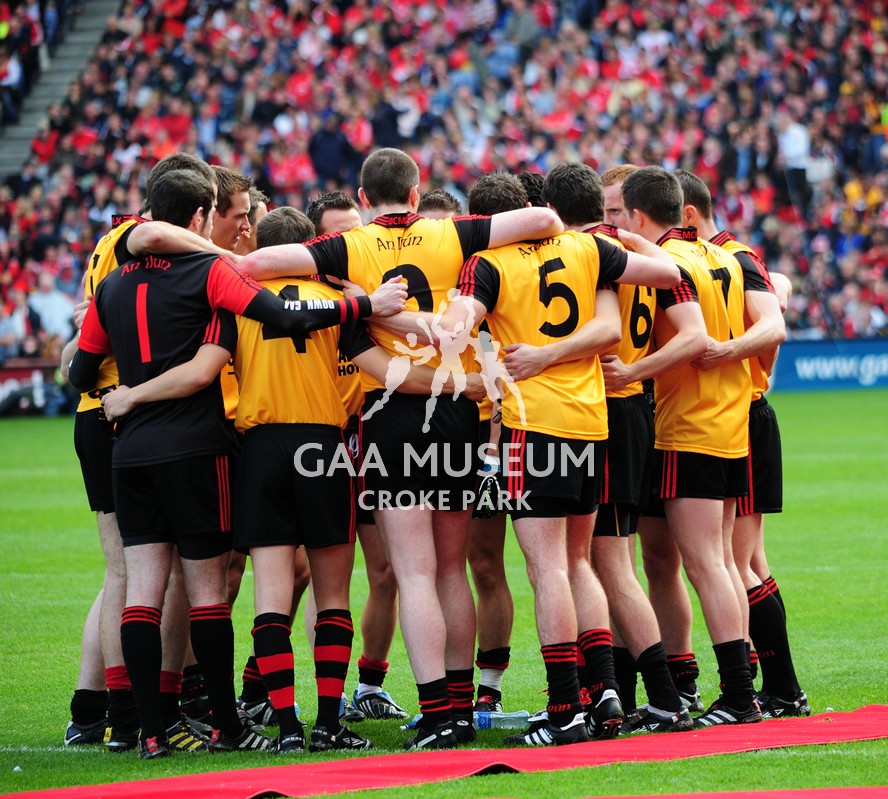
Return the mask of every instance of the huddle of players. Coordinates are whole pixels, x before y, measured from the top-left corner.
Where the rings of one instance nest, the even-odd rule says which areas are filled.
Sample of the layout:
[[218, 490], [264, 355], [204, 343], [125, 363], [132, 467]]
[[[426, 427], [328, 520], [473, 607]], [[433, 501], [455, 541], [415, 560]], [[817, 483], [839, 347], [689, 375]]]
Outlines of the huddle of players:
[[[426, 330], [435, 319], [430, 313], [458, 281], [461, 295], [437, 321], [450, 334], [486, 316], [495, 339], [507, 345], [506, 366], [521, 376], [521, 397], [531, 412], [523, 423], [513, 393], [503, 396], [501, 445], [597, 442], [595, 478], [576, 473], [546, 485], [525, 472], [508, 493], [530, 490], [531, 510], [511, 513], [534, 589], [549, 695], [547, 711], [511, 743], [541, 745], [615, 735], [624, 719], [618, 696], [630, 702], [615, 674], [606, 603], [589, 556], [591, 545], [615, 625], [644, 679], [650, 701], [621, 725], [623, 730], [689, 729], [686, 695], [678, 694], [655, 623], [641, 634], [619, 620], [622, 584], [635, 581], [628, 540], [646, 496], [643, 488], [650, 410], [642, 398], [639, 377], [657, 378], [657, 442], [665, 511], [673, 531], [705, 507], [713, 529], [675, 534], [691, 580], [701, 595], [724, 685], [724, 696], [696, 721], [700, 725], [757, 720], [742, 626], [709, 617], [737, 605], [735, 585], [699, 575], [700, 570], [725, 566], [721, 509], [715, 535], [713, 504], [746, 493], [737, 475], [744, 474], [745, 407], [750, 391], [746, 358], [779, 344], [777, 335], [755, 337], [755, 317], [744, 333], [743, 298], [747, 291], [769, 292], [763, 268], [746, 278], [734, 260], [679, 227], [686, 208], [676, 178], [652, 167], [625, 178], [624, 195], [637, 235], [601, 225], [605, 209], [597, 175], [581, 164], [562, 164], [547, 177], [542, 193], [561, 219], [522, 209], [528, 198], [518, 179], [497, 173], [481, 180], [470, 195], [470, 211], [501, 216], [436, 223], [416, 216], [418, 173], [409, 157], [397, 151], [381, 151], [364, 166], [361, 200], [375, 212], [372, 226], [309, 244], [262, 248], [240, 264], [260, 277], [321, 272], [375, 289], [402, 275], [421, 312], [369, 320], [374, 338], [392, 358], [425, 313]], [[346, 420], [333, 378], [346, 329], [268, 335], [268, 327], [220, 314], [187, 350], [210, 364], [204, 373], [210, 381], [233, 351], [241, 386], [237, 427], [249, 431], [240, 470], [251, 503], [235, 522], [235, 544], [253, 555], [257, 586], [256, 659], [281, 726], [278, 751], [300, 751], [305, 743], [293, 710], [292, 650], [289, 646], [292, 576], [293, 551], [291, 507], [317, 508], [320, 518], [298, 526], [297, 541], [308, 547], [319, 614], [315, 646], [320, 708], [311, 749], [366, 748], [370, 743], [341, 725], [336, 717], [352, 639], [346, 596], [353, 520], [332, 515], [349, 485], [312, 485], [304, 503], [294, 503], [290, 493], [308, 486], [270, 485], [271, 478], [292, 480], [292, 451], [301, 442], [318, 443], [320, 424], [333, 446]], [[464, 567], [471, 509], [429, 511], [424, 523], [406, 522], [403, 511], [378, 508], [374, 514], [402, 595], [401, 623], [417, 682], [423, 718], [409, 748], [445, 747], [472, 740], [472, 660], [475, 616]], [[429, 387], [428, 375], [411, 384], [419, 395], [403, 395], [364, 425], [362, 446], [376, 442], [397, 471], [403, 441], [417, 441]], [[266, 748], [268, 739], [231, 721], [233, 692], [206, 674], [216, 722], [226, 718], [229, 731], [211, 733], [218, 748]], [[431, 435], [441, 441], [477, 441], [477, 404], [465, 399], [437, 404]], [[298, 304], [306, 297], [328, 300], [340, 316], [368, 313], [316, 281], [286, 280], [268, 284], [274, 293]], [[280, 375], [295, 374], [294, 392], [322, 372], [332, 363], [327, 392], [281, 400]], [[207, 291], [221, 270], [215, 258], [206, 258], [209, 280], [196, 292], [235, 311], [250, 308], [256, 287], [234, 299]], [[217, 594], [192, 605], [192, 640], [201, 621], [231, 626]], [[160, 721], [146, 725], [140, 707], [142, 755], [169, 752]], [[695, 358], [719, 359], [708, 335], [719, 342], [755, 341], [722, 359], [734, 366], [689, 365]], [[157, 589], [123, 621], [158, 626]], [[483, 698], [498, 705], [504, 663], [482, 672]], [[362, 371], [371, 405], [383, 389], [386, 361], [382, 353], [377, 369]], [[161, 367], [153, 400], [181, 397], [182, 378], [166, 381]], [[421, 491], [424, 486], [396, 475], [370, 489]], [[785, 690], [766, 696], [799, 710], [802, 694]], [[260, 613], [260, 585], [284, 585]], [[405, 239], [424, 243], [429, 257], [405, 256]], [[149, 289], [135, 289], [132, 306], [141, 338], [140, 303]], [[734, 412], [729, 434], [716, 441], [730, 404]], [[693, 416], [703, 430], [691, 432], [675, 421]], [[384, 259], [373, 254], [385, 238], [395, 243]], [[689, 376], [719, 376], [694, 389]], [[697, 485], [724, 472], [723, 485]], [[605, 503], [594, 522], [604, 474]], [[97, 359], [107, 342], [89, 341]], [[563, 411], [553, 424], [551, 409], [555, 401]], [[451, 491], [473, 488], [472, 477]], [[644, 358], [652, 337], [659, 349]], [[84, 323], [91, 336], [104, 326]], [[508, 244], [542, 237], [537, 245]], [[321, 360], [306, 368], [316, 347]], [[605, 412], [605, 376], [611, 385]], [[137, 343], [144, 364], [146, 341]]]

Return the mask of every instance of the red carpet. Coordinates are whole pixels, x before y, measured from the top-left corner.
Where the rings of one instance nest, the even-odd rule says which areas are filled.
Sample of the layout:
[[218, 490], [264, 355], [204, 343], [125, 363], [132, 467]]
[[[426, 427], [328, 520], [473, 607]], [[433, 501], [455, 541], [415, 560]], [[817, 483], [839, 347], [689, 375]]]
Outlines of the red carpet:
[[[217, 799], [248, 799], [273, 796], [311, 796], [323, 790], [329, 793], [425, 783], [488, 773], [548, 771], [625, 762], [666, 760], [794, 746], [836, 743], [888, 738], [888, 706], [871, 705], [849, 713], [831, 713], [805, 718], [784, 719], [752, 725], [721, 727], [687, 733], [643, 736], [541, 749], [464, 750], [393, 754], [345, 760], [284, 765], [133, 782], [29, 792], [14, 794], [19, 799], [166, 799], [179, 796], [210, 797]], [[886, 789], [839, 789], [820, 791], [755, 792], [762, 799], [833, 799], [837, 797], [865, 797], [888, 796]], [[743, 793], [721, 793], [708, 796], [738, 799]]]

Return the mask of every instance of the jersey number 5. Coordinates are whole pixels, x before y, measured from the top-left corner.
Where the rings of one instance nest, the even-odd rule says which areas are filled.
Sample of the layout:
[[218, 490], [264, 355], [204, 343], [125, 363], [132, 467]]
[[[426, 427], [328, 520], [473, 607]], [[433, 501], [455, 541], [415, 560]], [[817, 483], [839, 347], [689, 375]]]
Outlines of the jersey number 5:
[[544, 335], [554, 338], [566, 337], [573, 333], [579, 323], [579, 311], [577, 297], [571, 288], [563, 283], [557, 283], [549, 284], [547, 276], [554, 272], [565, 269], [563, 261], [559, 257], [547, 261], [539, 267], [539, 300], [547, 309], [554, 298], [562, 298], [568, 305], [568, 316], [563, 322], [556, 324], [545, 322], [539, 329]]

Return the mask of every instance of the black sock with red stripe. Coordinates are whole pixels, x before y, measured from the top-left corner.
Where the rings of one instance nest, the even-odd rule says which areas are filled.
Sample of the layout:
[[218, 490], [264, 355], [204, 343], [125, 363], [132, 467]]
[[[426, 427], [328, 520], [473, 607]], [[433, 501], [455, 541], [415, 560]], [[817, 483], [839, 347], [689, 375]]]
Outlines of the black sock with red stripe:
[[579, 694], [579, 683], [577, 673], [577, 645], [574, 641], [541, 646], [540, 650], [545, 664], [548, 689], [548, 699], [547, 708], [550, 722], [557, 726], [566, 726], [582, 709]]
[[294, 659], [290, 635], [291, 630], [289, 617], [283, 614], [265, 613], [255, 617], [252, 633], [255, 652], [254, 662], [272, 705], [277, 712], [281, 737], [292, 734], [300, 730], [294, 706], [295, 699], [294, 680]]
[[70, 704], [71, 719], [75, 724], [83, 726], [95, 724], [107, 717], [108, 707], [108, 694], [107, 690], [76, 689], [72, 697]]
[[763, 584], [748, 590], [750, 634], [758, 654], [762, 675], [762, 688], [765, 693], [789, 701], [795, 699], [800, 691], [791, 654], [784, 613], [773, 593]]
[[431, 731], [440, 724], [452, 722], [452, 707], [446, 677], [423, 684], [417, 683], [417, 688], [421, 718], [419, 724], [423, 730]]
[[757, 651], [755, 650], [750, 642], [746, 642], [747, 653], [751, 677], [754, 681], [758, 674], [758, 670], [759, 660]]
[[619, 695], [623, 710], [627, 713], [635, 709], [637, 705], [636, 694], [638, 668], [635, 660], [628, 649], [623, 647], [613, 647], [614, 665], [615, 678], [619, 687]]
[[641, 674], [650, 705], [658, 709], [671, 712], [678, 712], [682, 708], [682, 703], [671, 677], [667, 663], [666, 653], [661, 641], [641, 652], [637, 660], [638, 669]]
[[315, 627], [315, 638], [314, 657], [318, 699], [317, 724], [335, 733], [339, 728], [339, 710], [350, 659], [354, 630], [350, 612], [346, 609], [328, 609], [318, 612]]
[[362, 654], [358, 660], [359, 682], [364, 685], [382, 687], [389, 665], [388, 661], [380, 661], [369, 658]]
[[686, 652], [667, 655], [667, 663], [674, 685], [678, 691], [687, 694], [693, 694], [697, 693], [696, 681], [699, 676], [699, 668], [694, 652]]
[[191, 608], [190, 612], [192, 648], [202, 671], [212, 710], [212, 725], [229, 736], [238, 737], [244, 728], [237, 715], [233, 677], [234, 637], [230, 609], [226, 602], [213, 605]]
[[731, 708], [738, 711], [745, 711], [753, 702], [753, 691], [752, 680], [750, 675], [745, 642], [743, 638], [732, 641], [724, 642], [713, 646], [714, 651], [718, 665], [723, 701]]
[[578, 649], [585, 663], [586, 673], [586, 681], [584, 685], [588, 690], [593, 704], [597, 704], [601, 698], [604, 691], [609, 689], [619, 693], [619, 686], [614, 675], [614, 662], [611, 630], [605, 628], [585, 630], [578, 637]]
[[453, 718], [467, 718], [471, 720], [473, 710], [474, 688], [473, 680], [474, 670], [470, 669], [449, 670], [445, 672], [452, 709]]
[[475, 664], [481, 671], [478, 684], [477, 693], [478, 698], [488, 697], [500, 702], [502, 698], [502, 683], [504, 672], [509, 667], [510, 653], [510, 647], [506, 646], [487, 650], [478, 649]]
[[132, 688], [140, 722], [142, 740], [154, 737], [165, 739], [165, 727], [161, 716], [159, 702], [161, 659], [162, 655], [160, 627], [161, 611], [155, 608], [140, 606], [131, 606], [124, 609], [121, 619], [121, 648]]
[[[258, 667], [255, 654], [251, 654], [245, 664], [242, 675], [242, 691], [239, 699], [245, 702], [256, 702], [269, 698], [262, 675]], [[286, 626], [289, 628], [289, 619]]]
[[165, 727], [167, 730], [180, 719], [180, 706], [182, 673], [160, 670], [160, 708]]
[[140, 725], [134, 695], [126, 667], [121, 665], [105, 668], [105, 679], [108, 690], [108, 726], [113, 728], [115, 734], [129, 735], [138, 730]]
[[784, 602], [778, 585], [772, 575], [770, 575], [764, 580], [763, 584], [778, 601], [785, 616], [786, 614]]

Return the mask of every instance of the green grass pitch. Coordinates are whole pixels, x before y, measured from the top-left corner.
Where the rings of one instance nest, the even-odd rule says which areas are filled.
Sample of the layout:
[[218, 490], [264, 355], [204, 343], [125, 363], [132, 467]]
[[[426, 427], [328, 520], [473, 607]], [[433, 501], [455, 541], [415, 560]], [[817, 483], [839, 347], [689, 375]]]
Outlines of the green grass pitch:
[[[141, 762], [135, 754], [110, 755], [93, 746], [66, 750], [61, 742], [76, 681], [83, 619], [101, 584], [103, 564], [93, 516], [88, 510], [72, 442], [72, 418], [0, 419], [0, 793], [282, 764], [269, 754], [181, 755], [159, 762]], [[888, 704], [886, 611], [888, 548], [885, 484], [888, 468], [888, 391], [772, 395], [783, 433], [785, 465], [785, 513], [767, 518], [766, 535], [769, 559], [786, 602], [797, 671], [815, 712], [851, 710], [869, 703]], [[561, 797], [888, 784], [888, 742], [877, 741], [822, 747], [808, 747], [662, 763], [626, 764], [545, 774], [489, 776], [422, 787], [423, 797]], [[512, 539], [508, 551], [509, 577], [517, 606], [512, 659], [504, 684], [507, 709], [537, 710], [544, 702], [544, 679], [532, 615], [532, 601], [520, 554]], [[314, 717], [314, 686], [309, 654], [298, 622], [293, 631], [297, 660], [297, 698], [308, 721]], [[398, 636], [390, 660], [392, 664], [386, 688], [413, 712], [417, 697], [403, 646]], [[695, 604], [694, 642], [702, 672], [700, 686], [706, 701], [717, 694], [717, 673], [699, 610]], [[242, 668], [250, 643], [252, 576], [248, 571], [234, 614], [237, 639], [236, 670]], [[370, 754], [398, 751], [405, 736], [394, 723], [366, 721], [357, 728], [375, 742]], [[367, 592], [360, 559], [353, 578], [352, 603], [356, 619]], [[508, 732], [494, 730], [480, 733], [478, 747], [497, 747]], [[386, 797], [413, 799], [416, 787], [385, 791]], [[304, 762], [326, 756], [302, 755], [292, 762]]]

